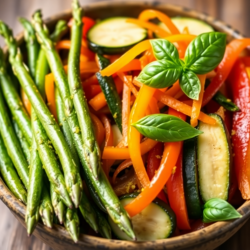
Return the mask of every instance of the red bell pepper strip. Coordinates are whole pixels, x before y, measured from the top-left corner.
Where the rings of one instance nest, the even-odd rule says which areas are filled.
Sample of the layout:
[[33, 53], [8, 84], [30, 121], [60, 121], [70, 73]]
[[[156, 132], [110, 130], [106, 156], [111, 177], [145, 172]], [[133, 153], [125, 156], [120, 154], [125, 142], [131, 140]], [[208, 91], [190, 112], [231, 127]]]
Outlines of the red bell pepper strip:
[[175, 213], [177, 221], [177, 227], [182, 230], [187, 230], [191, 229], [189, 222], [188, 215], [185, 198], [184, 192], [183, 179], [182, 154], [182, 152], [179, 157], [177, 162], [175, 172], [173, 169], [173, 172], [167, 183], [168, 198], [171, 207]]
[[[147, 159], [147, 173], [150, 180], [150, 181], [152, 180], [160, 165], [163, 151], [163, 144], [161, 143], [157, 143], [155, 147], [149, 151]], [[168, 203], [165, 195], [163, 190], [161, 190], [157, 197], [166, 203]]]
[[203, 106], [204, 106], [208, 103], [223, 84], [224, 82], [227, 78], [233, 66], [239, 55], [246, 47], [250, 46], [250, 39], [245, 38], [247, 39], [240, 39], [234, 40], [229, 43], [226, 48], [225, 54], [223, 59], [217, 68], [217, 73], [215, 77], [212, 80], [210, 84], [206, 89], [204, 94], [202, 107]]
[[[132, 202], [125, 206], [125, 208], [129, 215], [132, 217], [139, 213], [151, 203], [163, 188], [166, 183], [171, 175], [173, 167], [176, 165], [182, 146], [183, 142], [170, 142], [164, 144], [164, 150], [160, 166], [158, 170], [155, 174], [150, 184], [143, 188], [142, 192], [135, 198]], [[186, 116], [170, 108], [168, 114], [175, 115], [184, 120]]]
[[233, 116], [232, 133], [231, 133], [233, 145], [234, 161], [234, 165], [238, 182], [239, 189], [244, 199], [250, 199], [250, 165], [249, 161], [250, 157], [250, 101], [250, 80], [245, 67], [244, 63], [239, 59], [235, 64], [230, 75], [228, 79], [232, 90], [233, 100], [236, 105], [240, 108], [240, 111], [234, 113]]

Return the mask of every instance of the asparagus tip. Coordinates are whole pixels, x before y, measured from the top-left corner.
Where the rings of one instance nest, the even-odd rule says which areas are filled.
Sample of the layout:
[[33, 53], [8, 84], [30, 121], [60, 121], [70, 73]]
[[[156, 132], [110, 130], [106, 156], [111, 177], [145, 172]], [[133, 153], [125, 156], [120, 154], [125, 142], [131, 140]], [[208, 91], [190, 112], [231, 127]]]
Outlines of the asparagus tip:
[[50, 227], [48, 228], [52, 228], [52, 214], [50, 208], [46, 207], [48, 208], [43, 209], [41, 216], [43, 222], [45, 226]]
[[34, 230], [38, 221], [37, 220], [36, 215], [30, 217], [28, 216], [26, 219], [27, 233], [29, 237], [33, 232]]
[[71, 198], [76, 208], [78, 208], [81, 200], [82, 192], [82, 188], [81, 188], [79, 183], [78, 183], [74, 185], [73, 184], [72, 189]]
[[63, 224], [64, 222], [65, 207], [63, 203], [61, 202], [60, 202], [57, 207], [56, 216], [57, 214], [58, 219], [60, 224]]

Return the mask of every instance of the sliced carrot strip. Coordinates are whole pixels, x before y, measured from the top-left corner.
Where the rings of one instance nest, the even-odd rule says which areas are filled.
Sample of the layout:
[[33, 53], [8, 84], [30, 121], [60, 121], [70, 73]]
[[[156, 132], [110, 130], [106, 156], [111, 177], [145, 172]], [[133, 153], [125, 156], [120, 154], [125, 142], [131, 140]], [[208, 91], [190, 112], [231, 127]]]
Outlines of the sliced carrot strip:
[[132, 165], [132, 161], [130, 159], [126, 159], [128, 160], [123, 161], [117, 168], [114, 173], [112, 179], [112, 183], [114, 184], [116, 180], [117, 175], [122, 171], [127, 168], [131, 166]]
[[45, 76], [45, 91], [47, 99], [47, 104], [50, 111], [52, 113], [56, 120], [57, 120], [57, 115], [55, 99], [54, 81], [54, 75], [51, 73]]
[[179, 81], [175, 82], [171, 87], [172, 88], [169, 88], [166, 92], [167, 95], [174, 96], [178, 93], [179, 90], [181, 90], [179, 83]]
[[62, 40], [58, 42], [57, 41], [56, 48], [57, 50], [64, 49], [70, 49], [71, 43], [71, 41], [69, 40]]
[[172, 34], [178, 34], [180, 33], [178, 29], [174, 24], [170, 18], [168, 16], [161, 12], [156, 10], [148, 9], [141, 12], [138, 18], [139, 20], [146, 21], [150, 19], [158, 18], [159, 20], [165, 24]]
[[31, 103], [30, 103], [28, 98], [23, 89], [21, 87], [21, 98], [25, 108], [29, 115], [31, 115]]
[[153, 96], [149, 104], [149, 106], [151, 113], [152, 114], [156, 114], [160, 113], [159, 108], [157, 104], [157, 101]]
[[[105, 147], [103, 151], [102, 159], [118, 159], [116, 160], [129, 159], [130, 157], [130, 156], [128, 148], [106, 147]], [[145, 154], [153, 148], [157, 143], [158, 142], [151, 139], [147, 139], [140, 144], [140, 149], [141, 155], [143, 155]]]
[[159, 37], [163, 38], [169, 36], [170, 34], [169, 32], [159, 26], [149, 22], [136, 19], [132, 18], [128, 18], [126, 21], [126, 22], [135, 24], [142, 27], [152, 31], [158, 35]]
[[[107, 103], [104, 95], [102, 91], [101, 93], [100, 93], [90, 100], [89, 103], [94, 110], [97, 111], [106, 105], [107, 105]], [[123, 84], [120, 79], [120, 78], [117, 77], [114, 79], [117, 91], [119, 94], [121, 93], [123, 88]]]
[[96, 115], [92, 114], [94, 113], [89, 112], [94, 125], [95, 131], [96, 140], [97, 140], [99, 146], [101, 146], [103, 142], [105, 135], [105, 133], [103, 125]]
[[[125, 84], [124, 85], [123, 90], [122, 107], [122, 131], [124, 143], [127, 147], [128, 143], [128, 128], [129, 124], [130, 108], [130, 103], [131, 91], [129, 87]], [[132, 81], [132, 77], [130, 76], [126, 76], [127, 80], [130, 82]]]
[[125, 74], [121, 72], [117, 72], [118, 77], [127, 85], [134, 95], [135, 96], [139, 95], [138, 94], [138, 91], [137, 90], [133, 85], [130, 80], [129, 82]]
[[201, 90], [199, 95], [199, 99], [197, 100], [193, 100], [193, 104], [191, 114], [191, 118], [190, 122], [191, 126], [196, 127], [198, 124], [198, 120], [201, 109], [201, 107], [203, 99], [204, 89], [205, 85], [206, 75], [198, 75], [199, 81], [200, 79]]
[[[192, 108], [188, 105], [182, 102], [177, 100], [174, 98], [170, 96], [165, 93], [163, 93], [159, 90], [156, 90], [154, 96], [156, 99], [168, 106], [188, 116], [191, 116]], [[197, 118], [205, 123], [213, 125], [216, 124], [216, 120], [202, 112], [200, 112], [199, 117], [200, 118]]]

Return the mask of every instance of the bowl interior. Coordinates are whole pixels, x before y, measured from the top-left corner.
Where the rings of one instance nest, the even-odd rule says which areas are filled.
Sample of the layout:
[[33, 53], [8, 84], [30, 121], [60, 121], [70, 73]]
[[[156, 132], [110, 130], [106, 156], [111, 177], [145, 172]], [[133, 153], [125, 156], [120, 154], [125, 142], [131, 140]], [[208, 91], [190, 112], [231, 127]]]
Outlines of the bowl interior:
[[[140, 248], [147, 249], [188, 249], [186, 248], [199, 249], [204, 248], [203, 250], [216, 247], [235, 233], [247, 220], [250, 216], [250, 201], [246, 201], [238, 210], [244, 216], [234, 221], [226, 222], [218, 222], [198, 231], [184, 235], [163, 240], [159, 240], [154, 242], [142, 242], [138, 243], [116, 240], [109, 240], [97, 237], [85, 235], [81, 235], [78, 244], [74, 244], [67, 232], [63, 227], [55, 225], [53, 229], [46, 228], [42, 223], [39, 223], [34, 233], [38, 237], [55, 249], [69, 249], [70, 247], [74, 249], [100, 249], [136, 249]], [[169, 5], [162, 1], [129, 1], [125, 2], [121, 1], [111, 1], [107, 2], [101, 2], [83, 6], [85, 10], [85, 15], [96, 19], [100, 19], [112, 16], [124, 16], [137, 17], [141, 11], [150, 8], [160, 10], [170, 16], [182, 16], [198, 18], [205, 21], [219, 31], [227, 33], [229, 42], [231, 39], [243, 37], [238, 32], [222, 22], [208, 16], [185, 8]], [[1, 178], [0, 180], [0, 197], [18, 219], [24, 226], [25, 211], [25, 207], [20, 201], [15, 198], [6, 186]], [[50, 18], [46, 20], [47, 25], [51, 28], [56, 24], [57, 20], [62, 19], [68, 20], [71, 16], [71, 11], [66, 11]], [[23, 33], [17, 36], [19, 43], [23, 42]]]

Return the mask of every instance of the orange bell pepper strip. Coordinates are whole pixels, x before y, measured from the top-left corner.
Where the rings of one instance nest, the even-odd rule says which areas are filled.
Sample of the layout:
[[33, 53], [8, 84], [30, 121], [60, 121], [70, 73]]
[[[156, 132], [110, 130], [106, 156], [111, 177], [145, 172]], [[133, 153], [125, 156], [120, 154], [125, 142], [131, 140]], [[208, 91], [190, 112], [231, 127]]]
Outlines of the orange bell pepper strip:
[[140, 20], [133, 18], [128, 18], [126, 21], [126, 22], [135, 24], [144, 28], [152, 31], [160, 37], [163, 38], [168, 36], [171, 35], [169, 32], [157, 25], [149, 22]]
[[[96, 111], [97, 111], [102, 108], [106, 105], [107, 105], [107, 103], [104, 95], [102, 91], [101, 93], [98, 94], [89, 101], [90, 106]], [[116, 87], [118, 94], [120, 94], [122, 92], [123, 88], [123, 84], [120, 79], [120, 78], [117, 77], [114, 79]]]
[[56, 47], [57, 50], [64, 49], [70, 49], [71, 43], [71, 41], [69, 40], [62, 40], [58, 42], [57, 42], [55, 47]]
[[[149, 40], [144, 40], [136, 45], [125, 53], [118, 59], [100, 72], [103, 76], [109, 76], [117, 72], [118, 71], [139, 55], [143, 52], [149, 49], [151, 49], [151, 45]], [[197, 36], [193, 35], [178, 34], [176, 35], [172, 35], [167, 37], [166, 39], [172, 43], [177, 42], [181, 42], [183, 41], [190, 42]]]
[[199, 95], [199, 99], [197, 100], [193, 100], [193, 104], [191, 114], [191, 118], [190, 122], [191, 126], [196, 127], [198, 124], [198, 120], [201, 109], [201, 105], [202, 105], [204, 89], [205, 85], [206, 75], [198, 75], [199, 81], [200, 79], [201, 90]]
[[[117, 159], [115, 160], [129, 159], [130, 157], [130, 156], [128, 148], [106, 147], [103, 149], [102, 159]], [[145, 139], [140, 145], [140, 149], [141, 155], [143, 155], [145, 154], [153, 148], [157, 143], [158, 142], [151, 139]]]
[[142, 11], [139, 16], [138, 19], [142, 21], [149, 21], [147, 20], [157, 18], [162, 22], [163, 22], [172, 34], [178, 34], [180, 33], [178, 29], [174, 24], [170, 18], [168, 16], [161, 12], [156, 10], [148, 9], [143, 11]]
[[173, 170], [171, 175], [168, 181], [167, 182], [168, 197], [170, 205], [174, 212], [176, 216], [177, 224], [178, 229], [185, 230], [189, 230], [191, 229], [189, 221], [184, 192], [183, 177], [183, 176], [182, 153], [180, 153], [176, 166]]
[[[159, 167], [161, 162], [161, 158], [163, 153], [163, 143], [157, 143], [155, 147], [149, 151], [147, 159], [147, 173], [149, 177], [150, 181], [152, 180]], [[168, 204], [168, 202], [165, 195], [163, 190], [161, 190], [157, 197], [163, 201]]]
[[[172, 172], [173, 168], [176, 164], [181, 151], [182, 146], [182, 142], [168, 142], [170, 143], [165, 143], [164, 150], [160, 166], [149, 185], [145, 186], [142, 191], [132, 202], [125, 206], [125, 209], [131, 217], [132, 217], [139, 213], [151, 203], [163, 188], [166, 183], [170, 177]], [[169, 114], [173, 115], [177, 113], [179, 117], [185, 117], [184, 115], [177, 112], [171, 109], [169, 109]]]
[[243, 199], [250, 200], [250, 168], [249, 170], [250, 162], [250, 103], [250, 79], [247, 73], [246, 67], [242, 61], [238, 60], [235, 64], [228, 78], [228, 82], [230, 83], [231, 90], [233, 97], [233, 101], [241, 110], [233, 113], [233, 119], [232, 130], [231, 135], [232, 139], [234, 158], [233, 156], [235, 170], [237, 178], [239, 189], [242, 195]]
[[[171, 96], [167, 95], [167, 94], [160, 91], [161, 90], [156, 90], [154, 96], [157, 100], [174, 109], [188, 116], [191, 116], [192, 109], [193, 108], [188, 105], [180, 101], [179, 101]], [[202, 112], [200, 112], [198, 119], [204, 122], [205, 123], [213, 125], [216, 124], [216, 120]]]
[[221, 87], [227, 78], [231, 70], [239, 55], [243, 50], [249, 46], [250, 46], [250, 38], [246, 38], [244, 39], [237, 39], [232, 41], [227, 45], [224, 57], [220, 63], [217, 68], [217, 73], [215, 77], [214, 77], [209, 85], [205, 90], [202, 106], [205, 106], [212, 98]]
[[31, 105], [27, 96], [22, 88], [21, 89], [21, 99], [27, 112], [28, 112], [29, 116], [31, 115]]
[[141, 70], [142, 69], [140, 60], [139, 59], [135, 59], [131, 61], [128, 64], [121, 68], [118, 72], [125, 72], [137, 70]]
[[89, 112], [94, 125], [95, 134], [98, 145], [101, 146], [104, 140], [105, 134], [104, 128], [103, 125], [96, 115], [92, 114], [94, 113]]
[[142, 85], [142, 86], [132, 108], [130, 116], [130, 120], [129, 124], [130, 124], [128, 132], [128, 145], [130, 157], [133, 163], [133, 165], [134, 169], [139, 181], [143, 187], [146, 187], [149, 183], [149, 179], [146, 172], [144, 164], [142, 160], [140, 148], [140, 133], [132, 126], [130, 125], [136, 122], [143, 117], [146, 111], [150, 101], [156, 89], [149, 87], [145, 85]]
[[159, 114], [160, 113], [159, 108], [157, 104], [157, 101], [153, 96], [149, 104], [150, 113], [153, 114]]

